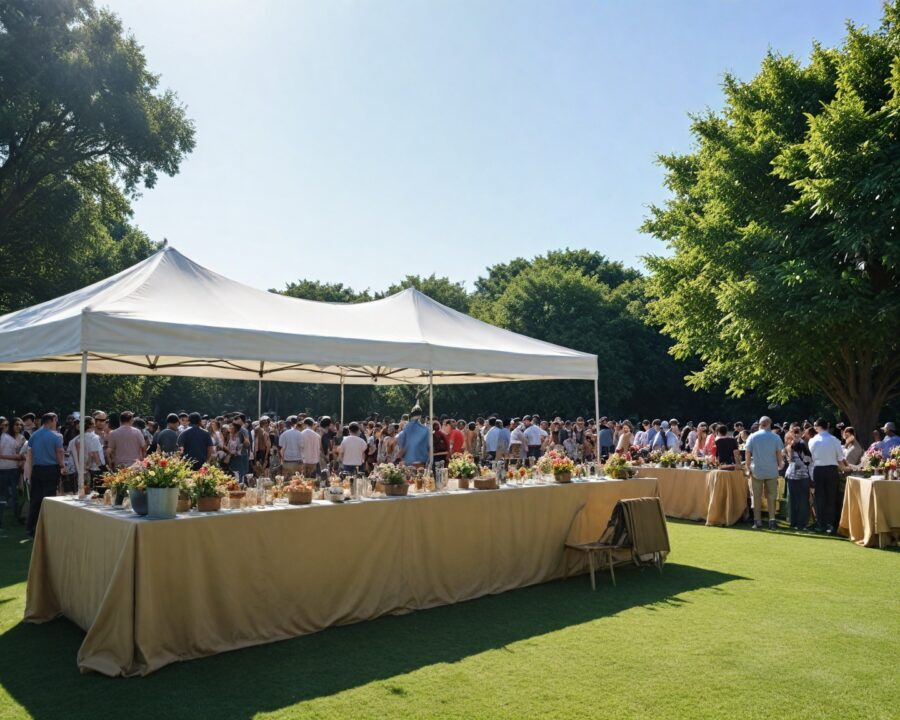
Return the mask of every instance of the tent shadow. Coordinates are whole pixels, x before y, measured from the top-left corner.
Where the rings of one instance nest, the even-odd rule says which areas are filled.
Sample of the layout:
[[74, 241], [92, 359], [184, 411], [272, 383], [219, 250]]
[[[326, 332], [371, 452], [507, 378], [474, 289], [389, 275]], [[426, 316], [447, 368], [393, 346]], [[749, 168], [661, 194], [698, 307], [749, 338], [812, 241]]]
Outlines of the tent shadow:
[[[331, 629], [319, 633], [168, 666], [145, 678], [112, 679], [96, 674], [79, 675], [74, 659], [84, 634], [66, 619], [38, 626], [20, 623], [0, 636], [0, 657], [16, 659], [0, 666], [0, 685], [37, 720], [58, 718], [63, 707], [84, 712], [86, 718], [127, 717], [131, 720], [163, 714], [168, 718], [207, 716], [246, 718], [417, 670], [438, 663], [453, 663], [490, 649], [507, 649], [518, 641], [611, 616], [635, 607], [676, 610], [691, 601], [682, 594], [707, 587], [726, 592], [720, 586], [743, 577], [700, 568], [670, 563], [662, 573], [625, 567], [617, 575], [618, 587], [613, 587], [607, 575], [599, 578], [597, 592], [591, 592], [587, 575], [556, 581], [453, 605]], [[402, 693], [400, 686], [389, 686], [384, 691]], [[261, 612], [278, 611], [261, 606]]]

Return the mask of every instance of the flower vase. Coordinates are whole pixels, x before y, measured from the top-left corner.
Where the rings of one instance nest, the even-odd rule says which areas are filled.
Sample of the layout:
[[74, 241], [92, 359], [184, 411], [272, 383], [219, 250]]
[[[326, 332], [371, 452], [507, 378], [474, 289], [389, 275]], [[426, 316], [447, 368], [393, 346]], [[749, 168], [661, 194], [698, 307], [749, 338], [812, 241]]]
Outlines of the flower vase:
[[152, 487], [147, 489], [147, 504], [148, 508], [147, 517], [154, 519], [173, 519], [176, 515], [179, 496], [179, 490], [177, 487], [169, 488], [158, 488]]
[[147, 491], [131, 488], [128, 492], [130, 504], [133, 511], [137, 514], [143, 516], [147, 515], [148, 511], [148, 506]]
[[219, 511], [221, 508], [222, 498], [218, 496], [201, 496], [197, 498], [197, 508], [199, 512], [212, 512]]

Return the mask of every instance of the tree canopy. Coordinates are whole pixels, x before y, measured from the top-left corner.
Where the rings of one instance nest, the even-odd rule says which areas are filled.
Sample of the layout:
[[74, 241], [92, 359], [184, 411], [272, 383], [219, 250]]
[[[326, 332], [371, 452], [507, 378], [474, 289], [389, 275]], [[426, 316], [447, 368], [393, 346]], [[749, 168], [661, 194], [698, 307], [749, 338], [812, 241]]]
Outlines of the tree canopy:
[[701, 365], [687, 380], [694, 389], [725, 385], [733, 396], [757, 388], [778, 402], [813, 393], [825, 394], [861, 431], [874, 428], [880, 408], [900, 391], [900, 242], [896, 228], [900, 117], [900, 1], [886, 5], [882, 25], [873, 32], [850, 25], [844, 44], [833, 50], [814, 45], [808, 63], [770, 51], [756, 76], [747, 82], [725, 75], [725, 109], [693, 117], [694, 149], [689, 154], [661, 156], [671, 197], [663, 207], [654, 207], [643, 228], [665, 242], [672, 255], [646, 258], [652, 273], [650, 315], [675, 342], [672, 351], [677, 358], [699, 357]]

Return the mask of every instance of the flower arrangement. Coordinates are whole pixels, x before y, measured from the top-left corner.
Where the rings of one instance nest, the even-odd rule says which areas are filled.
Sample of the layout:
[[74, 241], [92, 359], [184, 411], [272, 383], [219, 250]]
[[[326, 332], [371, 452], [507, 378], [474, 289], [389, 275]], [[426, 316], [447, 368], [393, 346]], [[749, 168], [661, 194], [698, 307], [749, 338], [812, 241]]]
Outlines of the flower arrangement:
[[575, 464], [568, 456], [555, 450], [551, 450], [537, 460], [537, 468], [543, 473], [549, 475], [549, 474], [558, 475], [566, 473], [570, 474], [574, 472]]
[[682, 461], [682, 454], [674, 451], [666, 451], [660, 455], [657, 461], [661, 467], [674, 468], [678, 463]]
[[633, 467], [632, 463], [619, 453], [613, 453], [607, 460], [605, 467], [605, 473], [610, 477], [616, 479], [624, 479], [629, 476]]
[[221, 497], [225, 495], [228, 482], [234, 480], [231, 477], [218, 467], [213, 465], [203, 465], [193, 476], [193, 481], [191, 485], [192, 494], [195, 498], [204, 497]]
[[123, 467], [114, 472], [106, 473], [102, 478], [102, 485], [106, 488], [114, 495], [125, 492], [130, 487], [134, 487], [134, 484], [139, 474], [135, 467]]
[[882, 468], [884, 464], [884, 457], [882, 452], [880, 449], [870, 448], [863, 457], [861, 468], [864, 471], [876, 472]]
[[456, 454], [451, 459], [448, 466], [449, 477], [454, 478], [462, 478], [469, 479], [474, 477], [478, 470], [477, 466], [472, 455], [468, 454]]
[[193, 474], [191, 462], [176, 454], [167, 454], [163, 452], [157, 452], [147, 456], [141, 463], [138, 471], [143, 477], [144, 483], [147, 488], [172, 488], [185, 486]]
[[401, 466], [391, 463], [384, 463], [376, 466], [375, 471], [383, 485], [401, 485], [407, 482], [406, 474]]

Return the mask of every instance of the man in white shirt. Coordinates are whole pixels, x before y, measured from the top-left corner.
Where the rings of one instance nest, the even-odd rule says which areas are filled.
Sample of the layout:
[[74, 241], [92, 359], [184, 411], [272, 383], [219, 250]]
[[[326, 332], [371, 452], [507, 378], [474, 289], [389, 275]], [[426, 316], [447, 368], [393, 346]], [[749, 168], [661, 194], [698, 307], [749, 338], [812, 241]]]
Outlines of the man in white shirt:
[[302, 433], [295, 427], [296, 421], [296, 416], [291, 416], [286, 419], [286, 426], [289, 428], [279, 437], [279, 452], [281, 457], [282, 471], [283, 475], [288, 478], [301, 471], [302, 455]]
[[350, 473], [355, 473], [362, 472], [365, 467], [365, 458], [368, 446], [367, 441], [360, 436], [360, 428], [357, 422], [351, 422], [348, 428], [350, 434], [343, 438], [341, 443], [338, 449], [344, 471]]
[[510, 441], [510, 450], [511, 454], [515, 460], [523, 460], [527, 452], [527, 441], [524, 432], [524, 425], [520, 422], [515, 422], [514, 426], [511, 432]]
[[321, 444], [321, 437], [318, 432], [314, 429], [314, 421], [312, 417], [306, 417], [303, 422], [304, 428], [300, 434], [300, 460], [302, 464], [302, 472], [305, 477], [316, 477], [319, 471], [320, 466]]
[[497, 457], [498, 450], [500, 449], [501, 429], [498, 420], [491, 418], [488, 420], [489, 428], [485, 436], [485, 450], [488, 461], [494, 461]]
[[837, 523], [838, 512], [837, 493], [840, 467], [848, 467], [843, 455], [843, 448], [839, 440], [829, 432], [829, 421], [820, 418], [815, 421], [814, 428], [817, 433], [808, 443], [813, 466], [812, 478], [815, 490], [815, 500], [817, 527], [818, 531], [834, 534]]
[[527, 457], [540, 458], [542, 445], [548, 433], [540, 427], [538, 416], [533, 417], [526, 415], [523, 420], [525, 425], [524, 434], [527, 446]]

